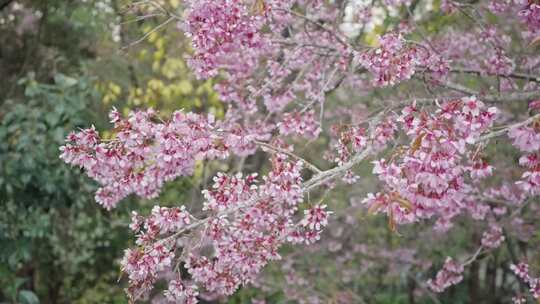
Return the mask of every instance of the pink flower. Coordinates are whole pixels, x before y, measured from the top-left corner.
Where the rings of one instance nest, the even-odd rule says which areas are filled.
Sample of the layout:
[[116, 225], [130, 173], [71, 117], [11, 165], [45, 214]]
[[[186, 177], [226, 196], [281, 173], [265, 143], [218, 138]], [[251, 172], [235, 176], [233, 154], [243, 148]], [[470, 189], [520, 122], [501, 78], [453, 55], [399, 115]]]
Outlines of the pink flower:
[[536, 278], [531, 276], [529, 272], [529, 265], [523, 262], [518, 263], [520, 264], [514, 265], [515, 264], [510, 265], [510, 268], [516, 275], [519, 278], [525, 283], [529, 285], [530, 291], [533, 297], [536, 299], [540, 298], [540, 278]]
[[512, 297], [512, 303], [517, 304], [525, 304], [527, 301], [526, 297], [522, 296], [514, 296], [516, 297]]
[[500, 14], [506, 12], [509, 8], [511, 4], [510, 5], [509, 1], [501, 0], [491, 0], [488, 5], [488, 9], [493, 13], [496, 14]]
[[528, 281], [529, 279], [529, 266], [527, 263], [521, 262], [516, 265], [514, 264], [510, 265], [510, 269], [521, 279], [525, 281]]
[[530, 288], [530, 291], [534, 298], [536, 299], [540, 298], [540, 278], [536, 278], [529, 281]]
[[160, 244], [155, 244], [143, 250], [137, 249], [130, 249], [126, 250], [121, 263], [123, 271], [128, 274], [130, 285], [127, 292], [134, 301], [145, 296], [153, 287], [153, 285], [156, 281], [159, 274], [171, 265], [174, 254], [170, 249]]
[[532, 100], [534, 101], [530, 101], [528, 106], [530, 110], [540, 110], [540, 100]]
[[264, 23], [261, 17], [251, 15], [248, 8], [240, 1], [232, 0], [224, 0], [187, 1], [190, 6], [184, 28], [191, 38], [195, 54], [188, 62], [200, 78], [209, 78], [217, 75], [219, 69], [224, 69], [232, 73], [248, 74], [255, 66], [260, 53], [266, 46], [267, 42], [259, 31]]
[[519, 16], [520, 16], [523, 22], [525, 22], [531, 32], [536, 32], [540, 31], [540, 5], [534, 2], [528, 4], [519, 12]]
[[392, 33], [383, 35], [379, 40], [381, 46], [375, 50], [368, 51], [359, 55], [358, 59], [360, 63], [374, 75], [374, 85], [379, 86], [390, 86], [407, 79], [411, 78], [415, 71], [415, 67], [417, 60], [417, 56], [416, 49], [412, 47], [406, 47], [404, 41], [400, 35]]
[[269, 95], [264, 96], [264, 102], [267, 109], [271, 112], [279, 112], [283, 110], [286, 106], [294, 100], [296, 96], [295, 95], [292, 90], [287, 90], [286, 92], [280, 95], [275, 96]]
[[488, 177], [492, 175], [493, 173], [493, 166], [489, 165], [486, 161], [482, 160], [478, 160], [480, 161], [476, 161], [470, 169], [471, 178], [476, 179], [480, 179]]
[[360, 177], [350, 170], [346, 172], [342, 178], [343, 181], [348, 184], [352, 184], [357, 183]]
[[487, 59], [485, 63], [486, 67], [486, 71], [490, 74], [497, 75], [505, 75], [503, 76], [509, 75], [513, 72], [515, 64], [514, 64], [513, 60], [508, 57], [503, 50], [497, 48], [494, 53]]
[[203, 193], [206, 201], [203, 210], [211, 210], [222, 211], [233, 206], [240, 204], [246, 201], [254, 195], [258, 188], [256, 184], [256, 180], [257, 174], [248, 175], [245, 179], [240, 172], [234, 176], [229, 176], [220, 172], [213, 178], [214, 184], [211, 190], [204, 190]]
[[532, 169], [539, 165], [540, 164], [540, 160], [537, 154], [533, 153], [529, 153], [531, 154], [527, 154], [520, 157], [519, 162], [520, 165]]
[[137, 233], [140, 231], [144, 224], [144, 217], [140, 216], [136, 211], [132, 211], [131, 223], [129, 226], [132, 231], [136, 233]]
[[[441, 227], [449, 226], [449, 211], [452, 215], [455, 210], [461, 210], [463, 206], [455, 207], [456, 201], [462, 201], [468, 189], [462, 174], [470, 169], [472, 179], [485, 177], [492, 174], [493, 167], [482, 160], [476, 162], [471, 166], [466, 166], [464, 162], [467, 144], [475, 143], [482, 133], [487, 131], [495, 119], [497, 110], [493, 108], [486, 108], [484, 104], [473, 96], [451, 101], [439, 106], [435, 112], [419, 111], [414, 104], [404, 109], [401, 116], [397, 120], [401, 125], [395, 125], [395, 129], [403, 128], [411, 142], [405, 152], [400, 153], [389, 163], [383, 160], [374, 162], [374, 172], [384, 184], [387, 193], [369, 197], [366, 201], [370, 203], [369, 210], [384, 211], [399, 224], [411, 222], [421, 218], [430, 218], [434, 216], [444, 217]], [[472, 210], [479, 210], [476, 205]]]
[[440, 293], [449, 287], [457, 284], [463, 280], [463, 276], [462, 274], [464, 270], [463, 266], [456, 262], [451, 258], [447, 257], [442, 269], [437, 273], [434, 280], [430, 279], [427, 283], [430, 289], [435, 292]]
[[156, 198], [164, 183], [178, 177], [192, 174], [196, 160], [206, 158], [225, 157], [230, 149], [238, 150], [241, 145], [254, 145], [253, 140], [263, 138], [262, 135], [249, 137], [243, 141], [233, 142], [227, 141], [228, 146], [224, 146], [223, 132], [218, 132], [212, 115], [204, 116], [192, 113], [174, 112], [169, 121], [155, 122], [156, 113], [152, 110], [131, 112], [126, 120], [119, 118], [118, 113], [113, 109], [111, 116], [117, 131], [116, 136], [107, 141], [102, 141], [94, 127], [71, 134], [67, 137], [65, 146], [59, 148], [62, 152], [60, 156], [66, 163], [83, 168], [89, 176], [98, 182], [101, 186], [96, 193], [96, 201], [108, 209], [114, 208], [120, 200], [133, 193], [145, 198]]
[[334, 212], [324, 210], [328, 205], [317, 205], [304, 211], [304, 218], [301, 223], [303, 226], [307, 227], [311, 230], [320, 230], [328, 224], [328, 216]]
[[152, 214], [148, 219], [145, 225], [145, 229], [158, 229], [160, 234], [165, 234], [175, 232], [190, 224], [190, 214], [186, 210], [185, 206], [170, 208], [154, 206], [152, 210]]
[[540, 193], [540, 171], [537, 167], [537, 169], [533, 171], [527, 171], [523, 173], [521, 181], [516, 182], [516, 185], [520, 186], [522, 190], [529, 193], [534, 196], [535, 195], [539, 195]]
[[198, 294], [196, 285], [186, 285], [180, 280], [170, 280], [168, 289], [164, 293], [167, 300], [172, 303], [193, 304], [199, 303], [197, 298]]
[[484, 106], [484, 104], [480, 101], [478, 101], [476, 97], [472, 96], [473, 97], [466, 97], [462, 98], [463, 106], [463, 113], [467, 115], [478, 116], [479, 116], [480, 112], [480, 111]]
[[484, 247], [489, 249], [493, 249], [498, 248], [505, 239], [503, 232], [501, 227], [494, 225], [490, 225], [489, 230], [483, 233], [482, 239], [481, 242]]
[[540, 134], [531, 127], [525, 126], [520, 126], [522, 127], [513, 128], [509, 130], [508, 135], [513, 141], [513, 145], [519, 149], [524, 152], [534, 152], [540, 150]]
[[285, 113], [282, 122], [277, 124], [281, 134], [286, 135], [294, 134], [298, 135], [303, 136], [309, 139], [315, 139], [320, 135], [321, 129], [318, 121], [315, 120], [315, 112], [311, 110], [312, 111], [302, 112]]

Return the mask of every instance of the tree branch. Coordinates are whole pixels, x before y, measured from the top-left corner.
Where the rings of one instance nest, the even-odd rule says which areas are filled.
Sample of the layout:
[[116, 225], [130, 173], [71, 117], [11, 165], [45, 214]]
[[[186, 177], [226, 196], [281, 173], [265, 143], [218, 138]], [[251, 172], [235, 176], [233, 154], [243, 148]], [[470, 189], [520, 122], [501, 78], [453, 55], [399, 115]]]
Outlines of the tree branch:
[[[348, 162], [342, 165], [322, 172], [314, 176], [309, 180], [307, 182], [303, 183], [301, 188], [303, 193], [307, 192], [325, 183], [348, 170], [365, 159], [371, 154], [372, 150], [368, 148], [356, 155]], [[176, 238], [186, 232], [194, 229], [205, 224], [213, 218], [229, 215], [242, 209], [247, 208], [268, 197], [267, 195], [255, 195], [244, 203], [219, 213], [211, 215], [201, 219], [199, 219], [173, 234], [159, 241], [160, 242], [164, 243]]]
[[441, 83], [440, 85], [454, 91], [460, 92], [467, 95], [472, 95], [476, 96], [485, 101], [494, 103], [503, 102], [508, 102], [527, 101], [533, 99], [540, 98], [540, 91], [520, 92], [515, 92], [504, 95], [483, 95], [479, 92], [473, 90], [459, 84], [453, 83], [451, 82]]
[[308, 167], [312, 170], [317, 173], [321, 173], [322, 171], [317, 167], [309, 162], [303, 158], [295, 154], [283, 149], [271, 145], [263, 142], [257, 141], [255, 141], [256, 144], [264, 148], [266, 148], [272, 150], [276, 152], [282, 153], [301, 161], [302, 162]]
[[[536, 82], [540, 82], [540, 76], [535, 75], [516, 72], [506, 75], [494, 75], [492, 76], [510, 77], [508, 78], [522, 79]], [[454, 68], [451, 68], [450, 72], [455, 73], [465, 73], [472, 74], [482, 75], [486, 74], [482, 71], [473, 69], [457, 67], [452, 67]]]
[[127, 45], [122, 47], [122, 50], [124, 50], [133, 46], [143, 41], [149, 37], [149, 36], [163, 28], [166, 25], [174, 20], [174, 17], [171, 17], [165, 21], [154, 28], [148, 32], [139, 39], [135, 41], [134, 41]]
[[503, 135], [509, 131], [510, 129], [519, 127], [527, 125], [535, 120], [540, 119], [540, 114], [533, 116], [524, 121], [505, 127], [503, 129], [489, 133], [485, 135], [480, 137], [477, 142], [485, 141], [486, 140]]

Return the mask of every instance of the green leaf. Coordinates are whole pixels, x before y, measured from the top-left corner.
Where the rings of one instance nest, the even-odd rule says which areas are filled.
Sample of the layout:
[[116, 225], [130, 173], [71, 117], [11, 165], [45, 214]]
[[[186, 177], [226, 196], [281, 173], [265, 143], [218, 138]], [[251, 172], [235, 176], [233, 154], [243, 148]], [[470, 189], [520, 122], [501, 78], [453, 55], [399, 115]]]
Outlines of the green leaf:
[[38, 304], [40, 303], [38, 298], [32, 291], [26, 290], [21, 290], [19, 293], [19, 302], [22, 304]]
[[77, 84], [77, 79], [69, 77], [65, 75], [61, 74], [57, 74], [54, 78], [56, 84], [57, 84], [62, 87], [67, 88], [71, 87]]
[[45, 119], [49, 126], [53, 126], [57, 125], [60, 121], [60, 116], [58, 113], [54, 112], [47, 112], [49, 113], [45, 114]]

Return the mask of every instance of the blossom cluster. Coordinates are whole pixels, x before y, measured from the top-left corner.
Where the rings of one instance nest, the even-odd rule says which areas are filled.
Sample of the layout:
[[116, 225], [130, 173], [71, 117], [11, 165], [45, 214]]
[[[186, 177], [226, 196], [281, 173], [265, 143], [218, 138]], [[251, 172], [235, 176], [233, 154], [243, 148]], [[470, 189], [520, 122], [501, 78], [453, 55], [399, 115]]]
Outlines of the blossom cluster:
[[[277, 154], [273, 158], [271, 171], [259, 181], [255, 173], [244, 177], [242, 174], [230, 175], [218, 173], [211, 188], [203, 191], [205, 199], [204, 210], [210, 213], [205, 221], [196, 220], [192, 222], [192, 217], [183, 207], [175, 208], [154, 207], [150, 216], [146, 218], [134, 214], [131, 226], [138, 235], [137, 243], [141, 248], [127, 250], [122, 265], [130, 280], [129, 294], [134, 300], [142, 297], [156, 282], [160, 273], [173, 266], [172, 260], [179, 264], [183, 260], [183, 265], [197, 286], [187, 286], [180, 280], [171, 281], [165, 295], [168, 300], [182, 299], [194, 302], [197, 288], [202, 287], [206, 291], [222, 295], [230, 295], [241, 285], [253, 281], [261, 270], [269, 261], [279, 259], [278, 249], [285, 242], [312, 242], [318, 239], [323, 227], [327, 225], [329, 216], [332, 212], [325, 210], [327, 205], [318, 205], [306, 210], [303, 220], [296, 221], [295, 216], [299, 202], [303, 201], [302, 176], [301, 178], [302, 162], [290, 162], [285, 155]], [[185, 254], [178, 256], [177, 239], [189, 228], [195, 228], [190, 223], [198, 223], [200, 234], [197, 246], [184, 247]]]
[[122, 271], [128, 275], [129, 282], [129, 286], [126, 291], [132, 300], [136, 300], [141, 298], [145, 298], [152, 289], [160, 274], [171, 267], [175, 256], [173, 246], [170, 242], [157, 242], [150, 245], [144, 246], [143, 249], [136, 248], [132, 249], [127, 249], [121, 262], [122, 267]]
[[512, 4], [511, 1], [495, 0], [491, 0], [488, 4], [488, 6], [487, 6], [490, 11], [495, 14], [501, 14], [507, 11], [508, 11]]
[[190, 5], [185, 24], [185, 32], [191, 37], [195, 54], [189, 61], [190, 65], [200, 78], [207, 78], [215, 76], [221, 68], [232, 73], [248, 73], [256, 64], [260, 51], [265, 48], [268, 42], [260, 33], [260, 28], [263, 24], [263, 18], [259, 15], [251, 15], [248, 8], [242, 1], [234, 0], [188, 1]]
[[325, 210], [327, 206], [325, 205], [318, 205], [304, 211], [305, 215], [304, 219], [301, 221], [301, 225], [305, 226], [312, 230], [320, 230], [328, 224], [328, 216], [333, 212]]
[[483, 233], [481, 243], [483, 247], [490, 249], [498, 248], [502, 243], [505, 239], [502, 228], [499, 226], [495, 225], [491, 225], [487, 231]]
[[197, 298], [198, 294], [196, 285], [187, 285], [180, 280], [173, 280], [169, 282], [169, 287], [164, 293], [167, 300], [172, 303], [195, 304], [199, 302]]
[[316, 122], [314, 110], [313, 112], [312, 110], [307, 112], [301, 113], [302, 112], [286, 113], [284, 114], [282, 122], [278, 123], [278, 127], [281, 134], [285, 135], [294, 134], [299, 136], [303, 136], [309, 139], [315, 139], [320, 135], [321, 129], [317, 120]]
[[521, 262], [516, 265], [512, 264], [510, 268], [518, 278], [528, 285], [531, 293], [535, 299], [540, 298], [540, 278], [536, 278], [530, 275], [529, 268], [529, 264]]
[[156, 198], [163, 184], [180, 176], [191, 175], [197, 159], [223, 157], [227, 155], [227, 148], [216, 134], [214, 117], [210, 115], [206, 117], [201, 115], [176, 111], [168, 122], [160, 122], [155, 112], [151, 109], [146, 111], [132, 111], [126, 119], [122, 119], [116, 110], [111, 111], [111, 121], [115, 124], [116, 136], [110, 139], [102, 139], [94, 128], [87, 129], [68, 135], [66, 145], [61, 148], [62, 153], [60, 157], [67, 163], [79, 166], [85, 170], [87, 174], [101, 185], [96, 194], [96, 200], [108, 209], [115, 207], [120, 200], [132, 193], [145, 198]]
[[457, 284], [463, 280], [463, 275], [464, 267], [460, 264], [452, 259], [451, 257], [447, 257], [444, 264], [442, 269], [437, 273], [435, 279], [430, 279], [427, 283], [430, 289], [438, 293], [442, 292], [449, 287], [453, 285]]
[[[349, 47], [339, 33], [333, 33], [316, 26], [306, 31], [290, 31], [291, 28], [302, 24], [302, 20], [295, 17], [291, 9], [295, 2], [286, 0], [244, 1], [231, 0], [209, 1], [188, 1], [187, 17], [182, 29], [191, 37], [195, 54], [190, 58], [190, 64], [199, 77], [206, 78], [217, 75], [218, 71], [223, 71], [223, 78], [215, 87], [222, 100], [250, 113], [257, 111], [257, 99], [262, 99], [267, 110], [274, 113], [279, 112], [300, 95], [312, 102], [323, 102], [325, 92], [335, 80], [327, 77], [335, 65], [342, 71], [346, 69], [351, 52]], [[339, 11], [323, 6], [319, 0], [301, 3], [318, 13], [320, 22], [334, 20]], [[321, 61], [321, 50], [336, 52], [340, 55], [328, 62]], [[313, 31], [317, 32], [317, 43], [313, 44]]]
[[298, 226], [292, 231], [288, 234], [287, 239], [290, 242], [294, 244], [310, 244], [314, 243], [319, 240], [321, 236], [322, 230], [328, 223], [328, 218], [333, 212], [326, 210], [327, 205], [316, 205], [304, 211], [304, 218], [300, 221]]
[[533, 1], [528, 1], [528, 2], [519, 13], [520, 18], [525, 22], [531, 32], [540, 32], [540, 4], [537, 3]]
[[[333, 147], [336, 155], [332, 160], [339, 165], [341, 165], [350, 160], [352, 156], [366, 150], [368, 147], [373, 151], [378, 152], [386, 148], [388, 144], [395, 138], [398, 130], [398, 125], [393, 121], [397, 118], [393, 115], [389, 115], [383, 120], [377, 121], [369, 127], [367, 128], [361, 125], [351, 125], [353, 126], [337, 125], [333, 125], [334, 132], [337, 137], [337, 141]], [[357, 179], [352, 172], [347, 172], [345, 179], [350, 181]]]
[[252, 126], [244, 127], [235, 123], [216, 122], [212, 115], [204, 116], [199, 114], [176, 111], [168, 121], [164, 121], [152, 110], [130, 112], [125, 120], [114, 109], [110, 116], [115, 128], [114, 138], [102, 139], [94, 127], [70, 134], [67, 138], [60, 157], [67, 163], [83, 168], [89, 176], [97, 181], [101, 186], [96, 193], [96, 201], [108, 209], [114, 208], [120, 200], [132, 193], [145, 198], [156, 198], [164, 183], [178, 177], [192, 174], [197, 160], [221, 158], [227, 157], [231, 151], [238, 155], [249, 155], [254, 153], [256, 149], [255, 140], [268, 139], [268, 134], [263, 127]]
[[447, 102], [433, 112], [422, 110], [415, 105], [405, 107], [397, 121], [410, 139], [411, 143], [395, 153], [389, 161], [383, 159], [375, 161], [373, 171], [384, 184], [385, 193], [370, 194], [364, 201], [373, 212], [385, 212], [396, 223], [409, 223], [420, 219], [446, 215], [453, 210], [465, 207], [462, 202], [468, 193], [463, 173], [470, 172], [471, 178], [480, 178], [489, 175], [492, 170], [485, 161], [472, 157], [468, 159], [474, 165], [467, 165], [467, 146], [476, 143], [482, 133], [486, 132], [494, 121], [497, 112], [496, 108], [486, 108], [484, 104], [473, 96]]
[[[484, 27], [481, 31], [477, 30], [464, 33], [450, 32], [438, 38], [432, 44], [436, 45], [439, 51], [437, 55], [447, 61], [451, 61], [453, 65], [459, 68], [474, 71], [485, 74], [491, 75], [508, 76], [519, 67], [514, 60], [509, 57], [509, 50], [511, 46], [512, 37], [494, 27]], [[510, 79], [504, 79], [510, 81]]]
[[204, 210], [209, 210], [222, 211], [232, 207], [241, 202], [245, 202], [255, 194], [255, 190], [257, 190], [257, 186], [255, 185], [257, 174], [252, 174], [243, 179], [242, 173], [239, 173], [234, 176], [229, 176], [220, 172], [214, 178], [214, 184], [211, 190], [204, 190], [203, 193], [205, 200]]
[[[209, 201], [213, 201], [225, 191], [236, 191], [236, 195], [229, 195], [228, 206], [233, 206], [225, 211], [229, 215], [222, 215], [218, 212], [206, 226], [204, 238], [210, 243], [213, 249], [212, 258], [193, 252], [186, 262], [186, 268], [196, 282], [202, 285], [206, 290], [220, 294], [230, 295], [242, 284], [253, 281], [262, 268], [270, 261], [281, 258], [277, 251], [286, 239], [287, 235], [293, 228], [293, 218], [298, 204], [303, 198], [301, 186], [302, 179], [300, 173], [302, 167], [301, 163], [288, 162], [283, 155], [277, 155], [273, 161], [273, 169], [268, 175], [264, 176], [260, 185], [256, 185], [253, 174], [246, 177], [221, 175], [215, 180], [212, 192], [207, 192], [206, 196]], [[234, 209], [235, 205], [244, 207]]]
[[415, 66], [417, 62], [417, 51], [415, 47], [407, 47], [401, 35], [390, 33], [380, 37], [380, 45], [377, 49], [362, 53], [358, 58], [360, 64], [370, 71], [374, 78], [373, 83], [378, 86], [390, 86], [407, 79], [411, 78], [415, 71]]
[[185, 206], [168, 208], [166, 207], [154, 206], [150, 216], [145, 219], [136, 212], [132, 212], [132, 221], [129, 228], [135, 233], [138, 234], [137, 244], [142, 245], [156, 240], [158, 236], [160, 236], [176, 232], [190, 224], [192, 216], [186, 210]]
[[516, 183], [527, 193], [531, 195], [540, 195], [540, 121], [537, 117], [530, 125], [525, 125], [512, 128], [509, 130], [508, 135], [513, 141], [513, 145], [521, 151], [525, 153], [519, 160], [520, 165], [526, 168], [526, 171], [522, 174], [522, 179]]
[[166, 238], [185, 229], [187, 225], [191, 223], [191, 216], [186, 210], [184, 206], [170, 208], [155, 206], [152, 210], [151, 215], [145, 218], [133, 212], [130, 228], [137, 234], [136, 244], [142, 247], [139, 248], [126, 250], [121, 264], [123, 272], [128, 275], [130, 287], [128, 289], [128, 293], [132, 299], [136, 299], [144, 297], [153, 288], [153, 284], [157, 281], [161, 272], [167, 269], [172, 265], [174, 257], [175, 240]]

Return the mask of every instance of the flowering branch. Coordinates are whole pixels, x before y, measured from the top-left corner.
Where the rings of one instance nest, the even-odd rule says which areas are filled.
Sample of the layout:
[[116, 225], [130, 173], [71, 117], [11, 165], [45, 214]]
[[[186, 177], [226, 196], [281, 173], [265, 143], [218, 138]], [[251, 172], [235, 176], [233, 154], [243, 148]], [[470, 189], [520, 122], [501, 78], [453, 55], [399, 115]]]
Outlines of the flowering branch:
[[255, 141], [256, 144], [260, 146], [276, 152], [282, 153], [292, 157], [303, 162], [306, 165], [313, 171], [317, 173], [323, 173], [320, 169], [303, 158], [289, 151], [274, 146], [267, 143], [262, 142], [258, 141]]
[[[311, 244], [319, 241], [332, 213], [323, 202], [339, 178], [346, 184], [359, 183], [354, 166], [374, 156], [373, 173], [380, 183], [375, 193], [362, 193], [361, 208], [387, 217], [389, 230], [395, 233], [400, 225], [429, 225], [436, 233], [447, 233], [457, 216], [469, 216], [481, 222], [474, 227], [484, 227], [480, 249], [462, 264], [449, 258], [427, 286], [437, 293], [463, 280], [464, 267], [505, 241], [504, 231], [521, 219], [528, 201], [540, 194], [540, 129], [538, 77], [538, 59], [521, 48], [529, 43], [510, 44], [517, 34], [504, 33], [509, 28], [519, 28], [522, 41], [540, 35], [540, 5], [512, 6], [496, 0], [475, 5], [441, 0], [441, 14], [460, 10], [472, 23], [465, 33], [459, 26], [435, 35], [423, 32], [419, 10], [408, 9], [403, 23], [383, 19], [384, 28], [372, 20], [380, 3], [365, 4], [348, 1], [307, 1], [255, 0], [249, 1], [185, 0], [182, 19], [155, 1], [138, 1], [134, 5], [147, 5], [169, 18], [128, 47], [141, 41], [175, 20], [193, 44], [188, 64], [199, 79], [216, 79], [215, 91], [226, 105], [223, 117], [178, 111], [165, 120], [152, 110], [132, 112], [124, 119], [114, 108], [110, 115], [115, 135], [104, 141], [93, 127], [69, 135], [60, 157], [66, 162], [80, 167], [100, 185], [95, 200], [109, 210], [130, 194], [155, 200], [166, 183], [181, 176], [192, 176], [198, 162], [218, 161], [233, 155], [241, 159], [238, 171], [242, 171], [244, 162], [261, 161], [259, 156], [268, 156], [269, 173], [217, 172], [211, 186], [202, 191], [202, 215], [195, 217], [184, 207], [154, 207], [146, 218], [134, 213], [130, 227], [136, 235], [137, 248], [127, 249], [121, 266], [129, 278], [128, 294], [132, 301], [146, 297], [166, 270], [175, 272], [164, 294], [168, 302], [196, 304], [199, 291], [229, 296], [241, 286], [254, 281], [267, 263], [280, 258], [279, 249], [284, 243]], [[333, 164], [331, 169], [322, 170], [294, 151], [297, 144], [321, 138], [312, 145], [328, 142], [323, 158]], [[521, 154], [518, 167], [509, 156], [506, 164], [493, 162], [489, 139], [506, 135]], [[516, 118], [512, 102], [528, 101], [531, 118], [502, 127], [493, 127], [500, 116]], [[457, 73], [475, 74], [492, 90], [486, 91], [460, 84]], [[487, 9], [514, 22], [504, 28], [486, 19], [481, 10]], [[403, 12], [404, 1], [384, 1], [384, 11]], [[310, 191], [325, 186], [318, 203], [311, 203]], [[387, 30], [381, 37], [372, 37], [369, 27]], [[540, 285], [528, 276], [525, 281], [533, 289]], [[372, 40], [374, 47], [360, 46], [360, 40]], [[483, 182], [503, 170], [509, 174]], [[353, 98], [358, 91], [365, 105]], [[425, 94], [413, 94], [423, 85]], [[343, 106], [343, 100], [356, 100]]]

